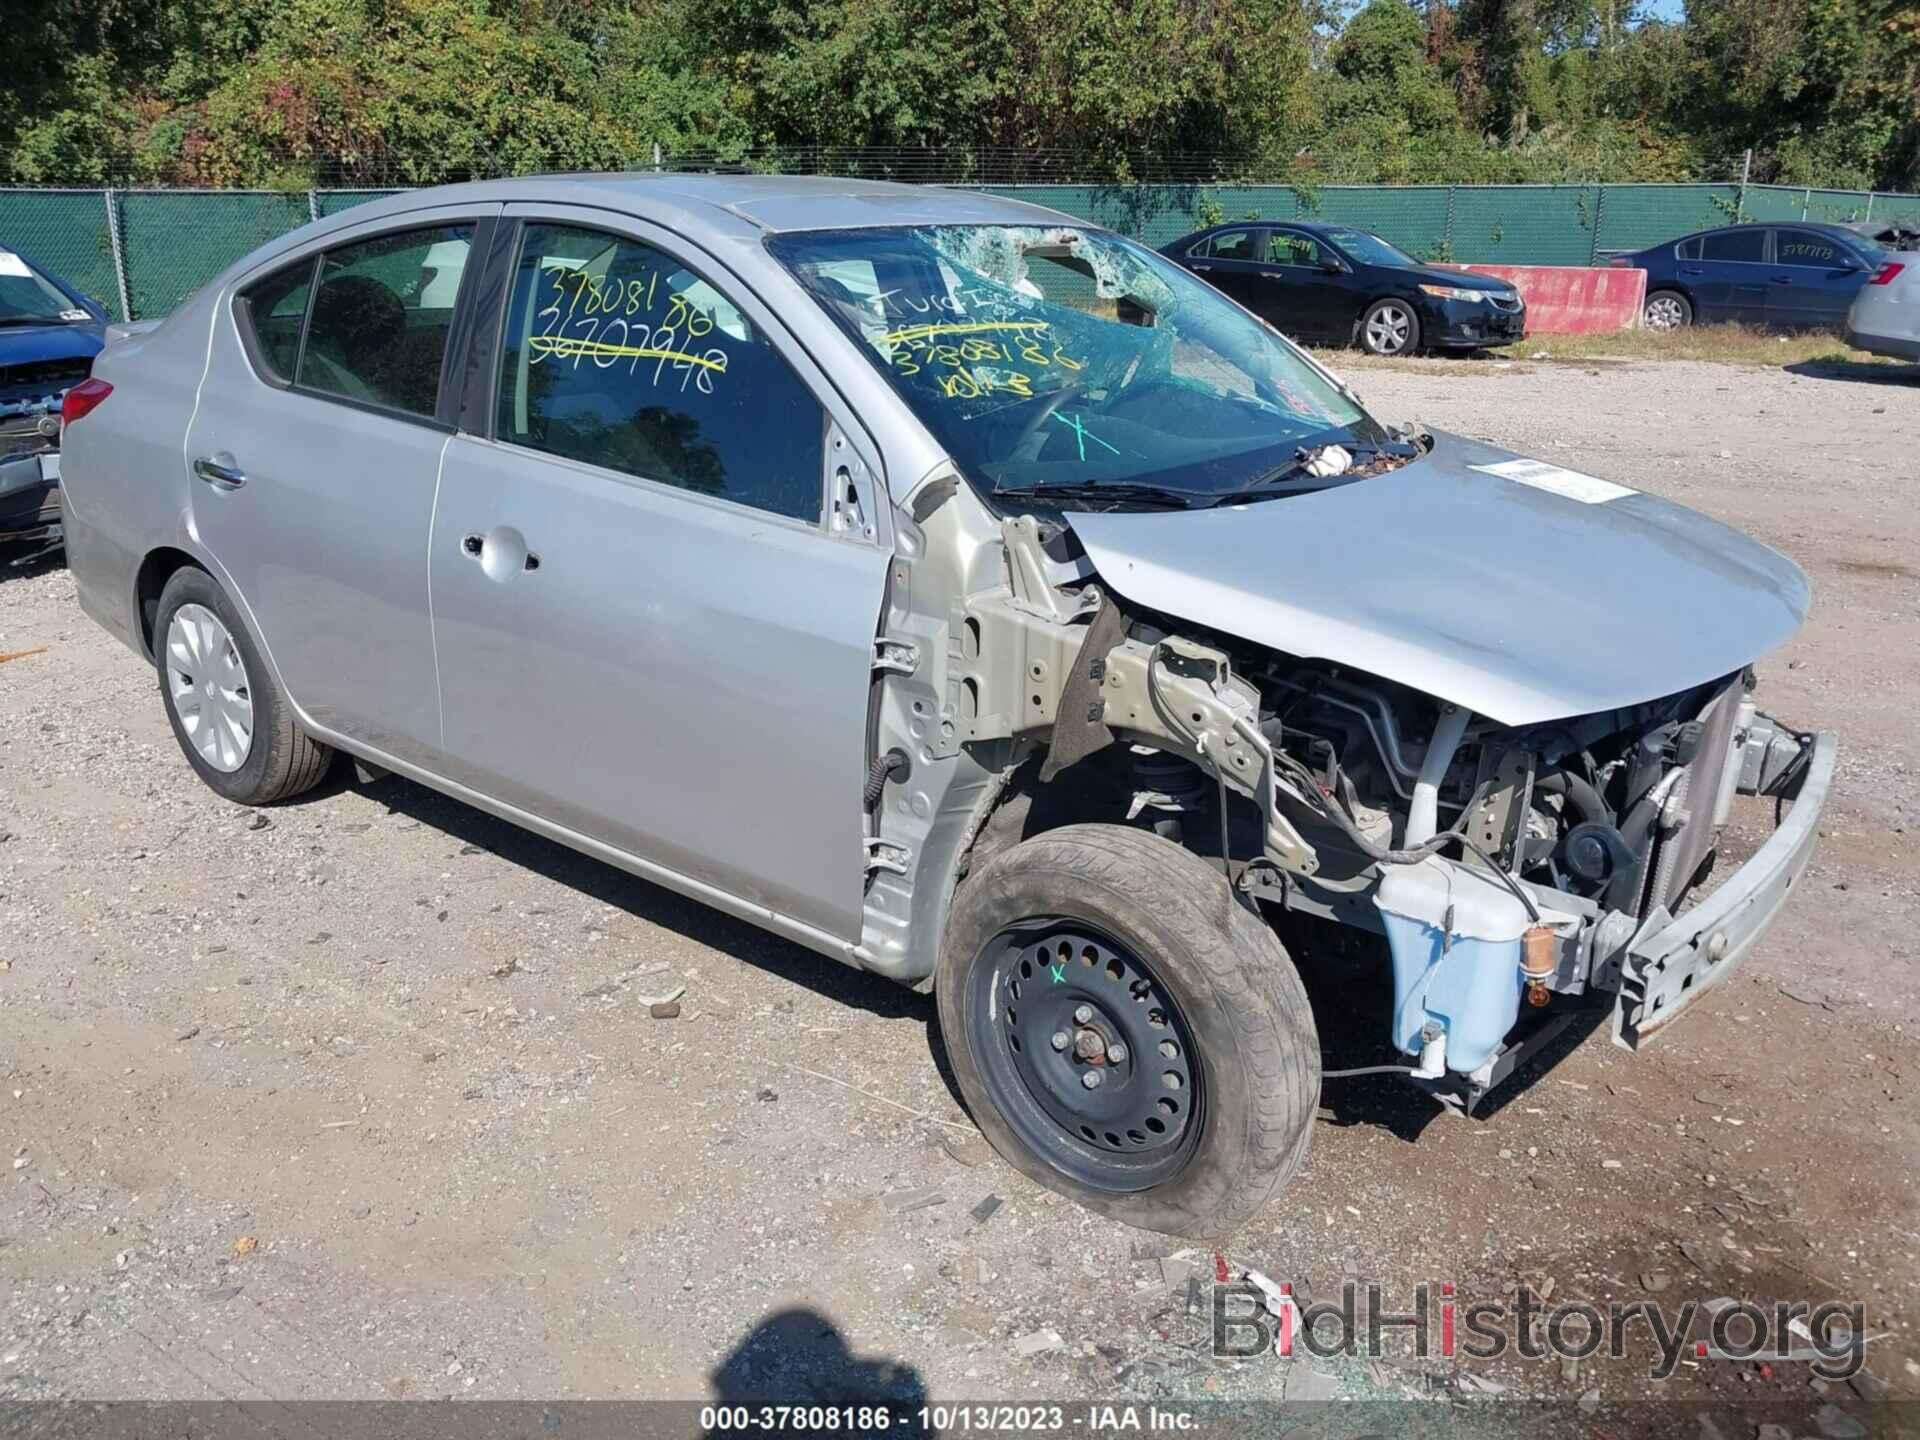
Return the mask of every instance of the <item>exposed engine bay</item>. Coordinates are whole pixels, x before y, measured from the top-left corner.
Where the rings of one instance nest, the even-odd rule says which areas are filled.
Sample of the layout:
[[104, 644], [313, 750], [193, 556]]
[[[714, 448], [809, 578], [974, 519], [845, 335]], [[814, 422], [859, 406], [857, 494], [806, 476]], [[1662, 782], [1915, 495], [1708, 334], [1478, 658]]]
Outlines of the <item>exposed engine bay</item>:
[[1084, 818], [1141, 825], [1219, 863], [1224, 881], [1247, 902], [1384, 937], [1394, 978], [1392, 1040], [1417, 1080], [1463, 1082], [1474, 1097], [1514, 1068], [1530, 1047], [1509, 1038], [1524, 1014], [1593, 990], [1616, 997], [1615, 1039], [1634, 1047], [1746, 939], [1722, 930], [1688, 938], [1682, 960], [1653, 962], [1635, 946], [1669, 930], [1712, 872], [1735, 794], [1796, 795], [1814, 757], [1813, 741], [1760, 715], [1750, 697], [1755, 677], [1746, 668], [1637, 705], [1520, 725], [1504, 724], [1393, 681], [1321, 659], [1304, 659], [1130, 604], [1108, 590], [1067, 526], [1041, 512], [1001, 520], [1005, 584], [967, 595], [948, 654], [943, 713], [959, 746], [1004, 744], [1004, 783], [978, 830], [984, 849]]

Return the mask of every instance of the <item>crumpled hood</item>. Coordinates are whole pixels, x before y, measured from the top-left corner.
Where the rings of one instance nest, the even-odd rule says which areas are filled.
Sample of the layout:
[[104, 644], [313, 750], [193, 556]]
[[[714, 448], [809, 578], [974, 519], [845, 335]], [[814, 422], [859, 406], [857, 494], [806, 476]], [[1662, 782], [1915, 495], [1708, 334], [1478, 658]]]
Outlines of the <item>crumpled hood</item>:
[[1068, 514], [1067, 518], [1104, 582], [1119, 598], [1293, 655], [1352, 666], [1516, 726], [1650, 701], [1733, 672], [1783, 643], [1801, 627], [1811, 599], [1807, 578], [1787, 557], [1706, 516], [1667, 501], [1442, 432], [1429, 455], [1392, 473], [1309, 494], [1199, 511]]

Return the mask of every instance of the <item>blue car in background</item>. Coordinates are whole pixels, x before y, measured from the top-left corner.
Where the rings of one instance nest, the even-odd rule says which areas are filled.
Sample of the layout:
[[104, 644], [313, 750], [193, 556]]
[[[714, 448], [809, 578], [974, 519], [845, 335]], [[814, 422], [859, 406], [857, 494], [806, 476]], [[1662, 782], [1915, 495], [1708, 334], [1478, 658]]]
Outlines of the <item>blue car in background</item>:
[[1780, 330], [1841, 329], [1856, 293], [1879, 269], [1884, 253], [1875, 241], [1847, 227], [1811, 222], [1787, 224], [1748, 223], [1700, 232], [1635, 252], [1610, 257], [1611, 265], [1647, 271], [1643, 321], [1648, 329], [1671, 330], [1695, 323], [1740, 323]]
[[108, 317], [99, 303], [0, 243], [0, 545], [32, 540], [50, 548], [60, 543], [59, 456], [61, 404], [68, 389], [88, 377], [93, 359], [103, 346]]

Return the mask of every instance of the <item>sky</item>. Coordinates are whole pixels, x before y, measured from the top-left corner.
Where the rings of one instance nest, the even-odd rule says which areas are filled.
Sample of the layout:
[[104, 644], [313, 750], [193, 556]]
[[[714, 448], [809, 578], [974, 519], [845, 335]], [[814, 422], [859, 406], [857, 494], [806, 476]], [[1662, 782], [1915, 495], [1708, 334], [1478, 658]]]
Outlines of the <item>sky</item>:
[[1651, 18], [1669, 22], [1677, 22], [1683, 18], [1683, 0], [1652, 0], [1647, 8]]

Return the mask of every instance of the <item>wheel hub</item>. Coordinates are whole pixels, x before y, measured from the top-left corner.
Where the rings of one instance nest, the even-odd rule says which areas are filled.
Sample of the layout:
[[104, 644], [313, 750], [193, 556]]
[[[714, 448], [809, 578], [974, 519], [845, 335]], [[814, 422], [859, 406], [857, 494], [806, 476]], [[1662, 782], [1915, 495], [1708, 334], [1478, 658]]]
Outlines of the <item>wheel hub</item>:
[[1197, 1135], [1198, 1081], [1189, 1031], [1173, 999], [1150, 969], [1126, 948], [1090, 927], [1059, 921], [1012, 928], [994, 939], [977, 972], [976, 1005], [990, 1019], [983, 1069], [1002, 1111], [1027, 1140], [1075, 1179], [1110, 1189], [1143, 1189], [1179, 1169]]
[[165, 639], [165, 669], [168, 689], [179, 724], [193, 750], [210, 768], [226, 774], [239, 770], [247, 761], [253, 740], [254, 714], [249, 677], [232, 634], [214, 612], [200, 604], [185, 604], [171, 616]]

